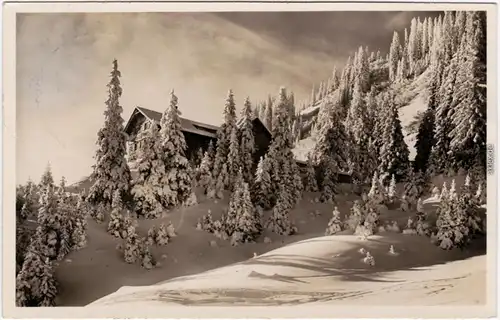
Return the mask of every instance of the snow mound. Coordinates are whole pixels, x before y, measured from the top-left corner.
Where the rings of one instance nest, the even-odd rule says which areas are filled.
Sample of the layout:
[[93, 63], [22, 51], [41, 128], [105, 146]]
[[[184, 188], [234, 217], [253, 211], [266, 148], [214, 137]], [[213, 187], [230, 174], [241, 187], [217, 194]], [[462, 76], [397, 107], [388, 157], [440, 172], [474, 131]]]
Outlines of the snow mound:
[[[448, 254], [430, 244], [428, 238], [392, 234], [381, 236], [375, 236], [363, 242], [350, 235], [327, 236], [297, 242], [239, 263], [197, 274], [173, 279], [152, 286], [132, 287], [122, 287], [117, 291], [92, 303], [87, 306], [116, 306], [120, 305], [155, 306], [196, 305], [200, 306], [217, 305], [233, 305], [262, 306], [307, 304], [334, 305], [350, 304], [365, 305], [420, 305], [433, 304], [470, 305], [486, 303], [486, 255], [478, 256], [464, 260], [437, 265]], [[363, 247], [378, 261], [373, 267], [363, 263], [363, 256], [358, 251]], [[398, 249], [398, 256], [386, 254], [394, 243]]]

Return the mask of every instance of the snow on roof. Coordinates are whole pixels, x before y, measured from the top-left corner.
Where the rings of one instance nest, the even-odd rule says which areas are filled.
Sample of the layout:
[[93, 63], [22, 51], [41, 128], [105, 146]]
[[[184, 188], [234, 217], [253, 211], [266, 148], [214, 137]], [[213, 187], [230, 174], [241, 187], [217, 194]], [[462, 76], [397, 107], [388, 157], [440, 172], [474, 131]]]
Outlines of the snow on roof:
[[319, 111], [320, 105], [314, 105], [300, 111], [300, 115], [305, 116], [310, 116]]
[[[219, 127], [212, 125], [199, 122], [180, 117], [181, 125], [183, 132], [188, 132], [204, 136], [215, 138]], [[125, 131], [127, 131], [128, 126], [133, 117], [138, 113], [142, 114], [147, 118], [156, 122], [160, 122], [162, 117], [162, 113], [156, 111], [141, 107], [136, 107], [126, 126], [125, 127]]]

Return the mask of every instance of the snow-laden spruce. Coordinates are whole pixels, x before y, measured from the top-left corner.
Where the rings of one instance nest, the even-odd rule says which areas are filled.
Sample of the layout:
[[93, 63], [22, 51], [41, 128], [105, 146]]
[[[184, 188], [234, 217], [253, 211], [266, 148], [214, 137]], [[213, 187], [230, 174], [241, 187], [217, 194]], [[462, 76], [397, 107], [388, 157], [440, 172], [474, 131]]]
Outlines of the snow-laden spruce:
[[255, 181], [253, 187], [253, 202], [256, 206], [260, 206], [262, 209], [266, 210], [271, 208], [272, 198], [271, 186], [270, 167], [269, 169], [270, 163], [268, 159], [267, 161], [267, 157], [263, 158], [261, 157], [259, 162], [257, 168], [255, 175]]
[[223, 190], [224, 192], [225, 186], [229, 185], [229, 177], [226, 163], [222, 163], [222, 169], [221, 169], [216, 181], [214, 181], [215, 183], [215, 190], [214, 188], [215, 197], [219, 199], [223, 199], [224, 195]]
[[380, 172], [385, 172], [391, 175], [395, 175], [397, 181], [408, 175], [409, 165], [409, 150], [404, 140], [401, 123], [399, 116], [398, 108], [394, 102], [394, 96], [391, 94], [385, 94], [383, 101], [387, 104], [388, 110], [388, 115], [385, 124], [383, 134], [383, 143], [381, 147], [380, 158], [380, 164], [379, 168]]
[[277, 200], [276, 204], [272, 211], [270, 218], [267, 222], [266, 227], [273, 232], [282, 235], [291, 235], [297, 233], [297, 228], [291, 220], [290, 215], [291, 207], [287, 200], [284, 197], [280, 196]]
[[356, 200], [353, 205], [354, 206], [350, 209], [350, 213], [345, 223], [346, 228], [352, 231], [355, 231], [358, 226], [364, 221], [365, 213], [365, 211], [362, 203], [360, 200]]
[[241, 116], [239, 128], [239, 149], [241, 162], [241, 166], [243, 170], [243, 178], [247, 183], [251, 183], [253, 180], [253, 167], [255, 147], [255, 139], [253, 131], [253, 127], [251, 109], [251, 105], [250, 100], [247, 96], [243, 108], [241, 112]]
[[56, 195], [54, 191], [54, 187], [49, 185], [44, 191], [40, 200], [40, 206], [38, 214], [38, 225], [35, 237], [37, 242], [39, 240], [41, 253], [44, 256], [54, 260], [57, 256], [59, 237], [63, 228], [64, 223], [64, 219], [59, 209], [60, 209]]
[[106, 101], [105, 119], [103, 127], [99, 131], [97, 135], [97, 149], [95, 157], [96, 162], [93, 169], [90, 179], [93, 183], [89, 190], [88, 198], [94, 204], [102, 202], [111, 206], [112, 197], [116, 190], [119, 190], [123, 197], [130, 191], [131, 173], [126, 160], [126, 137], [123, 124], [124, 120], [122, 116], [123, 109], [119, 102], [122, 92], [120, 81], [121, 74], [118, 68], [117, 60], [114, 59], [110, 82], [108, 84], [108, 98]]
[[210, 156], [208, 152], [209, 151], [205, 151], [199, 167], [198, 168], [197, 172], [198, 180], [198, 184], [205, 192], [206, 194], [208, 188], [212, 182], [213, 177], [212, 174], [212, 164]]
[[438, 210], [438, 219], [436, 223], [437, 227], [436, 242], [443, 249], [451, 249], [455, 247], [462, 248], [466, 247], [476, 235], [484, 233], [482, 219], [479, 212], [479, 204], [473, 193], [471, 188], [465, 188], [461, 194], [457, 196], [455, 190], [453, 182], [449, 194], [446, 198], [442, 198]]
[[323, 202], [333, 201], [336, 190], [336, 186], [338, 179], [338, 174], [341, 169], [346, 167], [348, 160], [347, 134], [343, 124], [333, 106], [331, 106], [332, 110], [330, 115], [318, 136], [317, 142], [312, 152], [313, 161], [318, 166], [323, 180], [320, 182], [322, 194], [321, 198]]
[[164, 205], [171, 204], [176, 204], [176, 194], [170, 188], [167, 177], [163, 150], [157, 125], [151, 122], [148, 129], [141, 134], [140, 139], [142, 139], [142, 146], [139, 152], [139, 158], [137, 168], [138, 174], [131, 192], [133, 196], [136, 213], [147, 218], [157, 218], [163, 213]]
[[164, 206], [176, 206], [185, 202], [192, 195], [192, 186], [193, 172], [188, 160], [185, 155], [187, 147], [184, 135], [181, 130], [182, 129], [178, 107], [178, 99], [173, 90], [169, 93], [171, 97], [169, 106], [163, 114], [160, 124], [161, 128], [160, 135], [165, 166], [165, 171], [166, 177], [163, 181], [163, 186], [168, 189], [164, 191]]
[[238, 130], [235, 126], [231, 132], [230, 138], [228, 158], [227, 159], [227, 167], [229, 178], [229, 186], [227, 186], [230, 191], [233, 191], [236, 185], [236, 181], [238, 174], [238, 172], [241, 166], [241, 161], [239, 145], [238, 138]]
[[[220, 128], [217, 133], [217, 137], [216, 152], [214, 160], [213, 176], [218, 177], [223, 174], [223, 165], [227, 163], [228, 157], [231, 133], [236, 126], [236, 109], [234, 99], [234, 95], [232, 91], [233, 90], [229, 90], [225, 105], [224, 112], [224, 122]], [[222, 190], [226, 189], [229, 184], [229, 178], [227, 182], [222, 186]], [[226, 175], [227, 173], [229, 168], [226, 167]], [[225, 176], [222, 180], [226, 180]]]
[[394, 31], [392, 40], [389, 52], [389, 79], [394, 81], [396, 78], [396, 70], [402, 54], [401, 50], [401, 46], [399, 38], [399, 35], [397, 31]]
[[372, 134], [368, 110], [365, 101], [361, 85], [361, 78], [357, 77], [354, 83], [353, 95], [347, 117], [346, 122], [346, 126], [352, 141], [350, 160], [350, 171], [352, 172], [352, 176], [356, 182], [362, 184], [369, 180], [372, 173], [376, 165], [375, 159], [370, 150], [369, 140]]
[[392, 203], [397, 199], [396, 184], [395, 176], [393, 175], [392, 174], [391, 179], [388, 189], [387, 187], [387, 199], [389, 203]]
[[460, 44], [458, 50], [461, 61], [456, 76], [452, 105], [455, 110], [451, 117], [452, 128], [450, 132], [451, 137], [450, 146], [455, 155], [456, 164], [467, 169], [476, 166], [485, 168], [486, 158], [486, 70], [485, 37], [484, 22], [486, 15], [480, 12], [468, 11], [462, 19], [466, 17], [465, 30], [460, 38]]
[[[290, 114], [289, 114], [291, 99], [287, 94], [286, 90], [283, 86], [280, 91], [278, 104], [275, 109], [275, 123], [273, 124], [272, 141], [265, 159], [270, 162], [269, 166], [265, 166], [264, 169], [268, 170], [271, 181], [271, 186], [272, 198], [277, 199], [279, 197], [293, 207], [302, 190], [296, 177], [297, 171], [294, 165], [295, 160], [292, 151], [293, 144], [290, 127]], [[279, 192], [285, 192], [282, 194]]]
[[379, 205], [384, 203], [386, 199], [386, 194], [385, 196], [384, 188], [378, 175], [378, 171], [375, 171], [373, 176], [372, 178], [372, 182], [370, 190], [368, 194], [369, 200], [373, 205]]
[[76, 207], [75, 219], [74, 224], [74, 228], [71, 237], [73, 246], [72, 250], [78, 250], [85, 247], [87, 244], [87, 221], [88, 213], [86, 207], [84, 195], [80, 193]]
[[49, 186], [54, 186], [54, 181], [52, 173], [50, 164], [47, 164], [46, 168], [42, 176], [39, 184], [39, 188], [43, 190], [44, 189]]
[[428, 171], [430, 156], [432, 151], [432, 147], [434, 143], [435, 110], [437, 102], [436, 101], [437, 96], [435, 79], [433, 77], [429, 90], [429, 98], [427, 108], [419, 125], [415, 146], [416, 152], [415, 160], [413, 166], [415, 172], [426, 172]]
[[108, 225], [107, 232], [118, 238], [122, 237], [121, 236], [121, 231], [123, 228], [123, 216], [122, 214], [123, 206], [120, 193], [118, 191], [114, 193], [112, 204], [112, 208]]
[[311, 157], [308, 154], [307, 161], [307, 165], [304, 186], [304, 191], [311, 192], [316, 192], [318, 191], [318, 187], [316, 173], [315, 169], [313, 165]]
[[233, 233], [226, 233], [233, 238], [233, 242], [242, 243], [255, 241], [262, 231], [262, 226], [259, 215], [256, 210], [251, 201], [248, 184], [240, 177], [234, 193], [234, 197], [231, 199], [230, 210], [237, 210], [234, 220], [229, 220], [228, 222], [234, 223], [234, 227], [230, 228], [225, 227], [227, 231], [232, 229]]
[[55, 279], [52, 265], [48, 258], [43, 254], [43, 250], [38, 242], [32, 241], [29, 247], [21, 270], [16, 277], [16, 307], [50, 307], [55, 306], [55, 301], [58, 291], [56, 279]]
[[142, 239], [140, 239], [136, 232], [135, 225], [136, 224], [132, 224], [128, 226], [128, 227], [124, 245], [124, 251], [123, 253], [125, 262], [131, 264], [137, 262], [141, 257]]
[[338, 210], [337, 206], [335, 206], [333, 211], [332, 214], [333, 215], [328, 224], [327, 228], [325, 232], [325, 235], [332, 235], [342, 231], [342, 226], [343, 228], [342, 222], [340, 217], [340, 213]]

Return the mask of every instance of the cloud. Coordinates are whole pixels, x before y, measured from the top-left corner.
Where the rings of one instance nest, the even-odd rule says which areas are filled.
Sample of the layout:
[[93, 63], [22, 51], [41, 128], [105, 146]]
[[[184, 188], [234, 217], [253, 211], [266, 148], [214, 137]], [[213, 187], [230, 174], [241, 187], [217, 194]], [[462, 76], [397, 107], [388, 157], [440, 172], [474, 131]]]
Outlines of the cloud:
[[183, 115], [189, 118], [215, 124], [220, 124], [225, 97], [229, 88], [233, 88], [239, 107], [246, 96], [261, 100], [269, 93], [276, 93], [281, 85], [291, 87], [299, 97], [307, 95], [318, 74], [328, 75], [325, 66], [329, 60], [318, 52], [297, 50], [290, 52], [274, 41], [211, 14], [99, 14], [31, 14], [21, 17], [18, 28], [17, 87], [18, 180], [23, 181], [30, 177], [38, 180], [47, 162], [51, 161], [55, 176], [65, 175], [71, 182], [90, 172], [97, 131], [102, 124], [107, 81], [112, 59], [117, 58], [122, 73], [124, 118], [128, 117], [136, 105], [162, 111], [168, 104], [170, 89], [175, 88]]
[[174, 88], [179, 98], [179, 105], [184, 117], [219, 125], [228, 88], [233, 88], [239, 108], [247, 95], [254, 101], [264, 99], [269, 93], [276, 94], [282, 84], [294, 91], [297, 101], [309, 95], [312, 85], [326, 79], [334, 66], [341, 67], [348, 56], [361, 45], [386, 51], [390, 43], [393, 28], [402, 28], [415, 13], [373, 12], [233, 12], [228, 13], [84, 13], [18, 14], [17, 35], [17, 178], [20, 183], [29, 178], [38, 179], [50, 160], [56, 178], [64, 174], [70, 182], [89, 174], [95, 150], [96, 133], [102, 124], [107, 82], [112, 60], [117, 57], [122, 75], [123, 94], [121, 102], [126, 120], [136, 105], [161, 111], [168, 105], [170, 89]]

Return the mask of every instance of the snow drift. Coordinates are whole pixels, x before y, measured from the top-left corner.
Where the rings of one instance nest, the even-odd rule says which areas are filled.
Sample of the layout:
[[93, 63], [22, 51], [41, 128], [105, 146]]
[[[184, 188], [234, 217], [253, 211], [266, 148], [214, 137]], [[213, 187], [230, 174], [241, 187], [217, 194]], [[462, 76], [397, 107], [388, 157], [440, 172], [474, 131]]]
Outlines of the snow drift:
[[[480, 305], [486, 303], [486, 255], [445, 263], [443, 251], [429, 243], [429, 238], [386, 233], [363, 241], [351, 235], [339, 235], [315, 238], [302, 241], [274, 250], [246, 261], [190, 276], [176, 278], [151, 286], [125, 287], [88, 305], [92, 306], [148, 306], [152, 307], [181, 305], [188, 306], [222, 306], [226, 305], [271, 306], [304, 304], [323, 305], [432, 305], [436, 306], [451, 305]], [[373, 266], [364, 263], [362, 249], [371, 253], [377, 263]], [[391, 245], [395, 247], [395, 253], [388, 253]]]

